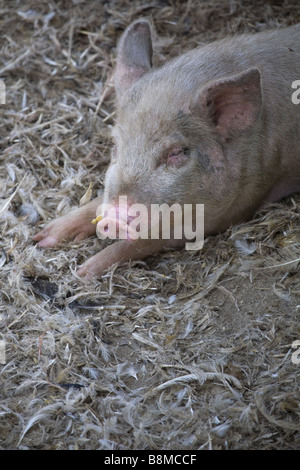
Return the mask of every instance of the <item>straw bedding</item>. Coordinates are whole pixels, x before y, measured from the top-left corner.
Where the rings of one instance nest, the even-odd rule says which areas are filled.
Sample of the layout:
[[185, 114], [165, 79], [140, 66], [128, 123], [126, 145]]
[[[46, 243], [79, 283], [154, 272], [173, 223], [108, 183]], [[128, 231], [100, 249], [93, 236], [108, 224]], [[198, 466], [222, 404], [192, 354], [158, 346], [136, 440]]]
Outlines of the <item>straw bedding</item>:
[[120, 34], [131, 21], [143, 16], [152, 16], [158, 35], [155, 60], [157, 64], [190, 48], [233, 33], [259, 30], [297, 23], [300, 19], [300, 7], [298, 1], [172, 1], [165, 0], [63, 1], [11, 0], [0, 7], [1, 40], [0, 77], [6, 83], [6, 104], [1, 106], [0, 203], [0, 449], [300, 449], [299, 371], [294, 341], [300, 340], [299, 311], [300, 197], [296, 195], [265, 208], [250, 221], [231, 228], [221, 235], [208, 238], [201, 252], [174, 251], [162, 253], [142, 261], [115, 266], [99, 279], [87, 282], [76, 277], [76, 267], [100, 249], [104, 243], [95, 238], [76, 243], [67, 243], [55, 250], [37, 248], [31, 238], [43, 224], [77, 206], [91, 184], [93, 198], [101, 190], [110, 152], [110, 130], [114, 120], [114, 91], [110, 81], [115, 61], [115, 48]]

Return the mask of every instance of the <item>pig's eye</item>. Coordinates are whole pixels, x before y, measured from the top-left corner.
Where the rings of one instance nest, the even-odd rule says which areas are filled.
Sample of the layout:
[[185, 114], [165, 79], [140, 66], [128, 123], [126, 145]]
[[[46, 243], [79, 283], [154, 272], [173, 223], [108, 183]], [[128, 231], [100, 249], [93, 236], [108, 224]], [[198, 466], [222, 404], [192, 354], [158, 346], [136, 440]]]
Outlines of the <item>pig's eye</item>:
[[178, 168], [184, 165], [189, 158], [189, 153], [190, 153], [188, 148], [187, 148], [178, 147], [171, 149], [168, 154], [166, 163], [167, 167], [171, 167]]

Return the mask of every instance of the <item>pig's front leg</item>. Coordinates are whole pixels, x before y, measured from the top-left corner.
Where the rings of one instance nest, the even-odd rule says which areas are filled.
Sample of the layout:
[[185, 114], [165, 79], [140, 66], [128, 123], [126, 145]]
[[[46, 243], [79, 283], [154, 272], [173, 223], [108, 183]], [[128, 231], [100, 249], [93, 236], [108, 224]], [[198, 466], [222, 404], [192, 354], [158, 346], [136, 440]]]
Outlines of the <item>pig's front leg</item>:
[[67, 215], [58, 218], [49, 223], [45, 228], [33, 236], [33, 241], [37, 241], [39, 246], [52, 248], [55, 247], [64, 241], [78, 241], [96, 234], [96, 226], [90, 222], [95, 218], [97, 208], [102, 202], [102, 197], [98, 197], [81, 207], [72, 211]]
[[[98, 276], [104, 272], [108, 268], [116, 262], [139, 259], [142, 259], [148, 256], [159, 252], [166, 247], [175, 247], [174, 241], [172, 242], [165, 240], [140, 240], [133, 241], [121, 240], [110, 245], [86, 261], [77, 272], [78, 275], [82, 277], [90, 278]], [[181, 246], [184, 242], [178, 241], [181, 243], [176, 243], [177, 246]]]

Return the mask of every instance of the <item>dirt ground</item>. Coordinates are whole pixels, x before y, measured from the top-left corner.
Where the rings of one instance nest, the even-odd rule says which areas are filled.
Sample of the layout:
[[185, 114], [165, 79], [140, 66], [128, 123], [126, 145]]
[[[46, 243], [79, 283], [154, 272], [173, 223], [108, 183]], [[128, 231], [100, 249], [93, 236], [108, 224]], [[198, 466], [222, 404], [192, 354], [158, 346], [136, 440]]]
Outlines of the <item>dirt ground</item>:
[[156, 64], [198, 45], [235, 33], [261, 30], [294, 24], [300, 21], [299, 1], [178, 0], [129, 0], [97, 1], [11, 0], [0, 5], [1, 52], [0, 57], [0, 77], [6, 84], [6, 104], [0, 105], [0, 214], [0, 449], [157, 449], [161, 450], [188, 449], [300, 449], [299, 364], [294, 342], [300, 340], [299, 310], [300, 306], [300, 195], [295, 195], [265, 208], [250, 221], [231, 228], [224, 233], [207, 239], [202, 250], [197, 252], [175, 251], [162, 253], [144, 260], [115, 266], [99, 279], [87, 282], [76, 277], [76, 267], [100, 249], [104, 243], [95, 238], [76, 243], [67, 243], [55, 250], [37, 248], [31, 238], [43, 224], [77, 206], [92, 182], [94, 197], [101, 190], [111, 148], [110, 131], [114, 121], [114, 89], [104, 101], [104, 88], [114, 68], [117, 41], [125, 27], [137, 18], [151, 16], [158, 34], [155, 51]]

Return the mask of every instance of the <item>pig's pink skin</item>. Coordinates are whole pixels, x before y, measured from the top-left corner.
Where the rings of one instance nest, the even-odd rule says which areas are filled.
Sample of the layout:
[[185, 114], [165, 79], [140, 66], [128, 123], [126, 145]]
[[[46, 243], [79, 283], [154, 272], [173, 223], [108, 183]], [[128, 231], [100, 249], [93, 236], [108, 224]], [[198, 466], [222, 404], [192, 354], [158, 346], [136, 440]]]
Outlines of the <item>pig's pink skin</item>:
[[[300, 107], [292, 103], [292, 83], [300, 78], [300, 25], [257, 34], [236, 36], [194, 49], [156, 69], [152, 67], [151, 27], [146, 20], [138, 20], [127, 28], [119, 43], [115, 75], [117, 98], [117, 116], [113, 134], [115, 141], [111, 163], [107, 171], [105, 183], [104, 203], [115, 203], [120, 196], [126, 196], [131, 203], [146, 204], [205, 204], [205, 235], [221, 232], [233, 224], [248, 218], [266, 201], [274, 201], [300, 190], [300, 159], [299, 146], [300, 124]], [[99, 275], [112, 264], [122, 260], [142, 258], [170, 246], [182, 246], [186, 241], [140, 240], [132, 242], [123, 239], [106, 248], [86, 262], [77, 273], [83, 276]], [[91, 235], [95, 230], [87, 221], [97, 204], [91, 203], [72, 215], [56, 220], [34, 237], [41, 245], [52, 246], [62, 240]]]
[[[151, 68], [150, 48], [148, 44], [150, 27], [146, 21], [137, 21], [128, 28], [120, 41], [116, 72], [116, 86], [119, 105], [115, 127], [113, 133], [116, 143], [111, 164], [106, 175], [104, 201], [114, 200], [120, 195], [126, 195], [134, 202], [149, 203], [202, 203], [205, 207], [205, 235], [223, 231], [231, 225], [249, 217], [266, 201], [274, 201], [300, 190], [300, 161], [299, 146], [300, 124], [300, 108], [292, 102], [292, 83], [300, 74], [300, 25], [275, 31], [226, 39], [193, 50], [156, 69]], [[168, 166], [168, 159], [175, 153], [180, 163]], [[178, 153], [180, 147], [189, 149], [189, 159], [183, 158], [188, 152]]]
[[97, 207], [102, 203], [102, 197], [96, 198], [84, 206], [56, 219], [48, 224], [45, 228], [33, 236], [33, 241], [36, 241], [40, 247], [54, 248], [63, 241], [79, 241], [96, 234], [96, 225], [91, 223], [91, 222], [95, 217]]

